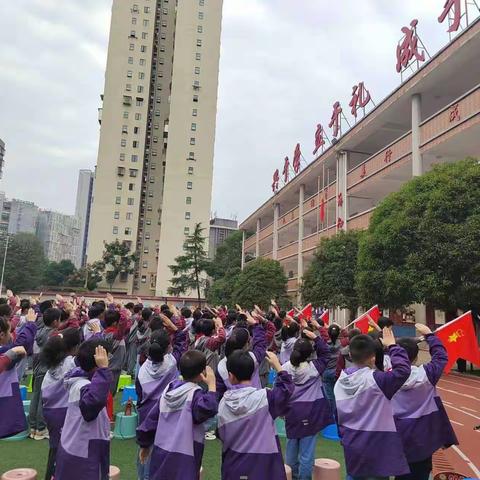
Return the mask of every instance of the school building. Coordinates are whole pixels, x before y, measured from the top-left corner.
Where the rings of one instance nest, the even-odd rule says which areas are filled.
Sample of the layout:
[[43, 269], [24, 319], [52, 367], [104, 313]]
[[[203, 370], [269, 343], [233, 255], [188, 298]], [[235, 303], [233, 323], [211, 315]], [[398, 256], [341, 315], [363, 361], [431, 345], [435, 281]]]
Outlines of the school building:
[[[240, 228], [245, 232], [243, 253], [244, 259], [261, 257], [279, 260], [288, 277], [288, 294], [297, 298], [303, 273], [311, 262], [316, 248], [321, 238], [333, 236], [340, 230], [365, 229], [377, 204], [412, 178], [430, 170], [437, 163], [454, 162], [469, 156], [480, 157], [480, 23], [479, 18], [463, 28], [459, 28], [455, 38], [434, 56], [422, 62], [419, 43], [402, 39], [398, 47], [410, 46], [410, 53], [418, 67], [399, 87], [342, 135], [340, 125], [329, 147], [323, 145], [322, 128], [317, 129], [316, 144], [319, 149], [316, 159], [302, 171], [295, 170], [296, 175], [278, 190], [278, 169], [274, 177], [273, 196], [241, 223]], [[407, 62], [400, 51], [398, 72], [407, 73]], [[361, 99], [368, 100], [368, 91], [364, 90], [357, 105], [362, 107]], [[412, 20], [411, 35], [416, 35], [415, 24]], [[345, 103], [343, 113], [351, 109]], [[451, 26], [455, 19], [448, 18]]]

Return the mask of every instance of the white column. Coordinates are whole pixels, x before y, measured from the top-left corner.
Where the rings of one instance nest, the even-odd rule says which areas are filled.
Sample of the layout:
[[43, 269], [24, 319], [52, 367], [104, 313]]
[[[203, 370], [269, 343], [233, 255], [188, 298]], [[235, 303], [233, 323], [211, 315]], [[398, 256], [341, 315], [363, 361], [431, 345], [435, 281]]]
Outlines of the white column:
[[301, 305], [301, 299], [300, 288], [302, 283], [303, 271], [303, 239], [304, 221], [303, 217], [304, 211], [305, 189], [305, 185], [301, 184], [299, 192], [299, 214], [298, 227], [298, 248], [297, 271], [298, 269], [297, 280], [298, 287], [297, 296], [297, 301], [298, 305]]
[[[336, 183], [337, 187], [336, 210], [337, 214], [336, 222], [340, 218], [344, 221], [343, 225], [342, 230], [347, 231], [348, 210], [347, 187], [347, 179], [348, 157], [348, 152], [344, 151], [340, 151], [337, 156], [337, 179]], [[342, 205], [339, 205], [340, 195], [342, 200]]]
[[278, 225], [280, 209], [280, 205], [276, 202], [274, 205], [274, 212], [273, 233], [273, 249], [272, 256], [275, 261], [277, 259], [278, 249]]
[[412, 176], [418, 176], [422, 175], [423, 171], [423, 167], [422, 156], [420, 152], [420, 125], [422, 116], [421, 113], [421, 94], [414, 94], [412, 97]]
[[256, 258], [259, 258], [260, 254], [260, 239], [259, 239], [261, 227], [261, 222], [260, 218], [257, 219], [256, 228], [256, 237], [255, 254]]
[[241, 270], [243, 270], [245, 265], [245, 231], [243, 231], [242, 234], [242, 251], [241, 266]]

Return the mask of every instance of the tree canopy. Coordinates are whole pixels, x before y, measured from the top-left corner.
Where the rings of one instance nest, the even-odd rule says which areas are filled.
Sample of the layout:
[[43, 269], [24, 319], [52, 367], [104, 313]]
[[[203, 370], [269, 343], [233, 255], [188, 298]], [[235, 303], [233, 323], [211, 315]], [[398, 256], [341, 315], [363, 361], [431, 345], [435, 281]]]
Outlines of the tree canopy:
[[236, 270], [239, 271], [241, 267], [243, 236], [243, 231], [238, 231], [233, 233], [228, 237], [225, 240], [217, 249], [215, 256], [215, 258], [206, 265], [206, 269], [207, 273], [214, 281], [224, 277], [226, 273], [232, 270]]
[[480, 166], [477, 160], [467, 159], [454, 163], [435, 166], [430, 172], [407, 183], [397, 192], [390, 195], [375, 210], [368, 230], [360, 243], [358, 261], [357, 285], [362, 303], [369, 304], [377, 302], [389, 307], [401, 307], [416, 302], [428, 303], [434, 307], [447, 311], [459, 308], [466, 309], [480, 306]]
[[[6, 259], [4, 283], [8, 288], [16, 292], [38, 288], [42, 281], [46, 263], [43, 248], [41, 243], [35, 235], [26, 233], [19, 233], [10, 238]], [[2, 254], [4, 253], [2, 248]]]
[[355, 277], [357, 270], [357, 256], [359, 239], [364, 232], [353, 230], [346, 232], [341, 232], [334, 237], [322, 239], [317, 250], [313, 261], [304, 274], [302, 285], [302, 294], [304, 303], [311, 303], [318, 306], [338, 307], [345, 308], [355, 311], [360, 303], [355, 286]]
[[272, 298], [276, 299], [280, 304], [285, 303], [286, 299], [287, 283], [287, 278], [283, 269], [279, 262], [271, 259], [259, 258], [248, 263], [236, 279], [232, 295], [233, 303], [237, 303], [246, 308], [252, 308], [255, 304], [267, 309]]
[[76, 272], [76, 268], [74, 264], [69, 260], [62, 260], [59, 262], [55, 262], [51, 261], [47, 264], [44, 275], [43, 281], [45, 285], [52, 286], [63, 286], [67, 284], [70, 277]]
[[205, 271], [208, 263], [205, 245], [205, 238], [203, 234], [204, 229], [199, 222], [195, 227], [193, 234], [188, 236], [185, 241], [183, 247], [185, 254], [175, 258], [175, 264], [169, 266], [173, 276], [170, 282], [173, 285], [167, 289], [168, 295], [180, 296], [178, 295], [186, 294], [191, 291], [196, 291], [198, 300], [200, 303], [202, 292], [205, 288], [206, 282], [203, 274]]
[[126, 242], [120, 242], [118, 239], [113, 242], [105, 244], [103, 255], [103, 264], [105, 268], [105, 278], [110, 287], [110, 291], [117, 278], [121, 274], [134, 274], [134, 267], [135, 263], [138, 259], [137, 253], [131, 253], [129, 244]]

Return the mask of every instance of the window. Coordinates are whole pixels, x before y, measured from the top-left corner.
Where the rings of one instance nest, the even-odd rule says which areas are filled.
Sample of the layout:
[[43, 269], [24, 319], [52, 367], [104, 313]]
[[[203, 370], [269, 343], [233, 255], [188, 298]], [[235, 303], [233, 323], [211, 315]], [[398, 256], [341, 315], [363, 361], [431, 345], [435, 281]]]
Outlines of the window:
[[124, 111], [123, 114], [123, 118], [128, 119], [129, 117], [129, 113], [128, 111]]
[[128, 62], [129, 64], [133, 64], [133, 57], [128, 57]]
[[126, 215], [126, 220], [132, 220], [133, 216], [133, 213], [131, 212], [127, 212]]
[[117, 182], [117, 190], [122, 190], [122, 182]]
[[197, 109], [193, 109], [192, 112], [192, 116], [197, 116]]
[[163, 78], [163, 71], [159, 71], [158, 74], [158, 78]]
[[142, 58], [139, 60], [139, 65], [141, 66], [145, 66], [146, 64], [146, 60]]
[[205, 19], [204, 18], [204, 12], [199, 12], [198, 14], [198, 18], [201, 20]]
[[144, 89], [144, 87], [140, 85], [138, 86], [137, 87], [137, 91], [138, 93], [142, 93]]
[[143, 45], [141, 47], [141, 52], [145, 53], [147, 50], [147, 46]]
[[144, 13], [148, 14], [149, 12], [150, 14], [150, 7], [146, 6], [144, 8]]
[[153, 198], [154, 195], [152, 191], [151, 190], [148, 194], [149, 199], [150, 198]]
[[196, 53], [196, 60], [199, 61], [201, 60], [201, 53]]
[[114, 226], [113, 229], [113, 234], [116, 235], [118, 234], [118, 226]]
[[198, 103], [199, 99], [198, 95], [193, 95], [193, 102], [194, 102]]
[[131, 84], [126, 84], [126, 91], [131, 91]]
[[162, 9], [162, 14], [164, 15], [168, 15], [168, 10], [165, 8]]
[[191, 216], [191, 213], [189, 212], [185, 212], [185, 218], [186, 220], [190, 220]]
[[134, 148], [138, 148], [139, 142], [135, 140], [132, 142], [133, 149]]
[[161, 39], [164, 40], [166, 39], [166, 34], [165, 33], [161, 33]]
[[132, 25], [136, 25], [137, 23], [137, 19], [136, 17], [132, 17]]
[[192, 198], [190, 197], [186, 197], [186, 203], [187, 205], [191, 205], [192, 201]]
[[195, 153], [193, 152], [189, 152], [189, 156], [188, 156], [187, 160], [195, 160]]
[[137, 177], [138, 173], [138, 169], [130, 169], [129, 171], [130, 177]]
[[188, 183], [187, 181], [187, 189], [191, 190], [193, 188], [193, 184], [190, 180]]
[[131, 235], [132, 231], [133, 230], [129, 227], [126, 227], [124, 231], [125, 235]]
[[188, 169], [188, 173], [189, 175], [193, 175], [194, 171], [194, 167], [193, 166], [189, 166]]
[[200, 67], [195, 67], [194, 72], [195, 70], [195, 74], [200, 74]]
[[142, 39], [147, 39], [148, 34], [146, 33], [148, 32], [142, 32]]
[[151, 225], [151, 220], [150, 219], [146, 219], [146, 225]]
[[162, 45], [160, 47], [160, 52], [165, 52], [165, 47], [166, 46]]
[[145, 77], [145, 76], [144, 72], [139, 72], [139, 79], [144, 79]]
[[154, 176], [151, 176], [149, 181], [151, 184], [155, 183], [155, 179]]
[[145, 238], [146, 240], [150, 239], [150, 233], [146, 232], [145, 234]]
[[157, 90], [160, 91], [161, 91], [163, 87], [162, 84], [158, 84], [157, 86]]
[[190, 139], [190, 145], [195, 145], [196, 141], [195, 143], [195, 138], [193, 137], [191, 138]]
[[127, 73], [127, 78], [132, 78], [133, 74], [134, 73], [130, 70], [128, 70]]
[[136, 106], [143, 106], [143, 99], [138, 97], [137, 96], [136, 102]]
[[126, 139], [122, 139], [121, 142], [121, 147], [126, 147]]
[[165, 61], [163, 57], [159, 58], [159, 61], [158, 61], [160, 65], [164, 65]]
[[156, 168], [156, 164], [154, 163], [152, 163], [150, 168], [152, 169], [150, 170], [155, 170]]
[[118, 176], [124, 176], [125, 172], [125, 167], [117, 167], [117, 172]]
[[199, 25], [197, 28], [197, 32], [199, 33], [203, 33], [203, 26]]
[[147, 207], [147, 211], [152, 211], [152, 205], [148, 205]]
[[143, 22], [143, 26], [146, 27], [149, 25], [149, 21], [148, 19], [144, 19]]
[[189, 235], [190, 231], [190, 228], [189, 227], [185, 227], [184, 229], [184, 233], [185, 235]]
[[158, 110], [155, 111], [155, 116], [160, 116], [160, 111]]
[[198, 90], [200, 88], [200, 84], [198, 80], [194, 80], [193, 85], [194, 89]]
[[135, 120], [141, 120], [141, 115], [140, 113], [136, 113], [135, 116]]
[[158, 143], [158, 138], [159, 137], [155, 136], [153, 138], [153, 143]]
[[197, 47], [201, 47], [202, 45], [202, 41], [201, 39], [197, 39], [197, 44], [196, 42]]
[[114, 219], [118, 220], [120, 217], [120, 212], [116, 211], [114, 213]]
[[143, 261], [142, 265], [144, 269], [145, 268], [148, 268], [148, 261]]
[[118, 205], [122, 204], [121, 203], [121, 197], [118, 197], [117, 195], [115, 203]]
[[128, 127], [127, 125], [123, 125], [122, 128], [122, 133], [123, 133], [127, 134], [128, 132]]
[[139, 132], [139, 127], [137, 126], [135, 127], [134, 128], [134, 134], [138, 134]]
[[[131, 38], [136, 38], [136, 32], [135, 30], [131, 30], [130, 37]], [[133, 48], [130, 49], [133, 50]], [[134, 44], [129, 44], [132, 45]]]
[[131, 160], [134, 164], [135, 163], [138, 161], [138, 155], [133, 155], [131, 156]]
[[166, 21], [162, 21], [162, 22], [161, 26], [165, 28], [167, 27], [167, 22]]
[[129, 186], [129, 191], [133, 191], [134, 190], [134, 186], [136, 186], [132, 183], [130, 183]]
[[195, 131], [197, 130], [197, 126], [196, 123], [192, 123], [191, 126], [191, 131]]
[[141, 278], [141, 282], [144, 283], [146, 283], [147, 279], [147, 278], [146, 276], [142, 276]]
[[130, 206], [134, 205], [134, 198], [129, 197], [127, 200], [127, 204]]
[[[128, 273], [126, 272], [120, 272], [119, 278], [120, 282], [122, 282], [124, 283], [128, 281]], [[131, 243], [129, 242], [124, 242], [127, 243]]]
[[120, 161], [125, 161], [125, 155], [126, 154], [122, 153], [120, 155]]
[[144, 253], [147, 254], [149, 253], [149, 250], [147, 246], [145, 246], [144, 249]]
[[134, 44], [130, 44], [129, 46], [129, 50], [132, 51], [134, 50]]
[[199, 0], [199, 4], [200, 6], [204, 6], [204, 0]]

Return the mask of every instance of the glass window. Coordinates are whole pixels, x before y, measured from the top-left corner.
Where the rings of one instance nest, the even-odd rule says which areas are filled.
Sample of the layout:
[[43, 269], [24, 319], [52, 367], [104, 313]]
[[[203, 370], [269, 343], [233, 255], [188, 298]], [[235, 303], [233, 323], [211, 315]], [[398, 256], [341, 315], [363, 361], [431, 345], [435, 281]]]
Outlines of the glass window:
[[126, 227], [124, 231], [125, 235], [131, 235], [132, 231], [133, 230], [129, 227]]
[[143, 22], [143, 26], [147, 27], [149, 25], [149, 21], [148, 19], [144, 19]]
[[143, 45], [141, 47], [141, 52], [145, 53], [147, 50], [147, 46]]
[[191, 190], [193, 187], [193, 183], [189, 181], [188, 183], [187, 181], [187, 189]]
[[198, 53], [197, 51], [196, 56], [196, 60], [200, 61], [201, 59], [201, 53]]
[[122, 153], [120, 155], [120, 161], [125, 161], [125, 155], [126, 154]]
[[193, 102], [194, 102], [198, 103], [199, 99], [199, 96], [197, 95], [193, 95]]
[[123, 125], [122, 128], [122, 133], [128, 133], [128, 127], [127, 125]]
[[121, 139], [121, 147], [126, 147], [126, 139]]
[[133, 74], [134, 73], [130, 70], [128, 71], [127, 72], [127, 78], [132, 78]]
[[137, 126], [135, 127], [134, 128], [134, 134], [138, 134], [139, 132], [139, 127]]
[[142, 265], [144, 269], [145, 268], [148, 268], [148, 261], [143, 261]]
[[126, 220], [132, 220], [133, 216], [133, 213], [131, 212], [127, 212], [126, 215]]
[[117, 190], [122, 190], [122, 186], [123, 186], [122, 182], [117, 182]]
[[195, 131], [197, 130], [197, 126], [196, 123], [192, 123], [191, 126], [191, 131]]
[[113, 229], [113, 234], [116, 235], [118, 234], [118, 226], [114, 226]]
[[128, 111], [124, 111], [123, 116], [123, 118], [128, 119], [129, 117], [129, 113]]
[[204, 18], [204, 12], [199, 12], [198, 14], [198, 18], [201, 20], [205, 19]]
[[199, 47], [203, 46], [202, 45], [202, 41], [201, 39], [197, 39], [196, 45]]
[[117, 195], [115, 203], [118, 205], [121, 204], [121, 197], [118, 197]]
[[130, 177], [137, 177], [138, 173], [138, 169], [130, 169], [129, 171]]
[[192, 203], [192, 198], [190, 197], [186, 197], [186, 204], [189, 205]]
[[133, 64], [133, 57], [128, 57], [128, 62], [129, 64]]
[[133, 191], [134, 189], [134, 185], [135, 184], [131, 183], [129, 185], [129, 191]]
[[137, 19], [136, 17], [132, 17], [132, 25], [136, 25], [137, 23]]
[[185, 227], [184, 229], [184, 233], [185, 235], [189, 235], [190, 231], [190, 228], [189, 227]]
[[193, 137], [191, 138], [190, 139], [190, 145], [195, 145], [196, 141], [195, 143], [195, 138]]
[[119, 176], [123, 176], [125, 173], [125, 167], [117, 167], [117, 173]]
[[202, 33], [203, 31], [203, 27], [204, 26], [201, 25], [197, 26], [197, 31], [198, 33]]
[[119, 219], [120, 217], [120, 212], [116, 211], [114, 213], [114, 219]]
[[195, 160], [195, 153], [193, 152], [189, 152], [188, 160]]
[[200, 74], [200, 67], [195, 67], [194, 72], [195, 70], [195, 74]]
[[185, 212], [185, 218], [186, 220], [190, 220], [191, 216], [191, 213], [189, 212]]
[[133, 148], [138, 148], [139, 142], [135, 140], [135, 141], [132, 142], [132, 144]]
[[130, 44], [129, 46], [129, 50], [132, 51], [134, 50], [134, 44]]
[[126, 91], [131, 91], [131, 86], [132, 88], [131, 84], [126, 84]]
[[139, 79], [144, 79], [145, 77], [145, 76], [144, 72], [139, 72]]
[[199, 0], [199, 4], [200, 6], [204, 6], [205, 3], [204, 0]]
[[142, 32], [142, 39], [147, 39], [148, 34], [146, 33], [148, 32]]
[[130, 206], [134, 205], [134, 198], [131, 198], [131, 197], [127, 199], [127, 204]]
[[192, 110], [192, 116], [197, 116], [197, 109], [196, 108]]
[[139, 60], [139, 65], [141, 66], [145, 66], [146, 64], [146, 60], [142, 58]]
[[150, 13], [150, 7], [146, 6], [144, 8], [144, 13]]
[[141, 120], [141, 115], [140, 113], [136, 113], [135, 116], [135, 120]]
[[137, 91], [138, 93], [142, 93], [144, 89], [144, 87], [140, 85], [138, 86], [137, 87]]
[[147, 279], [147, 278], [146, 276], [142, 276], [141, 278], [141, 282], [144, 283], [146, 283]]
[[188, 169], [188, 173], [189, 175], [193, 175], [194, 171], [194, 167], [193, 166], [189, 166]]

